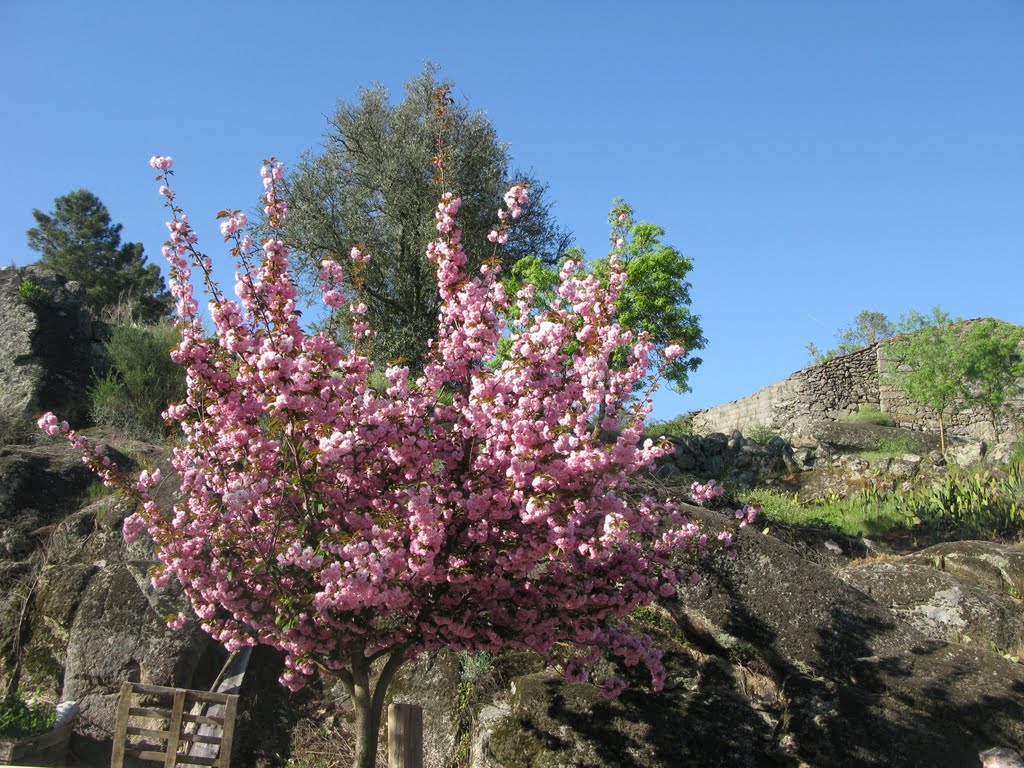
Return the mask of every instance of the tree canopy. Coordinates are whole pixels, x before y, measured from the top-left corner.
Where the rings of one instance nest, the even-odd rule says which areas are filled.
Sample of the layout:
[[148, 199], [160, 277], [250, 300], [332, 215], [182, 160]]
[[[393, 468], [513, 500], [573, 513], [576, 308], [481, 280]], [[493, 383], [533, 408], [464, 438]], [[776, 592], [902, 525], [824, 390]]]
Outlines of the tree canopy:
[[847, 354], [893, 336], [939, 326], [947, 325], [954, 322], [954, 318], [936, 305], [928, 315], [913, 309], [901, 315], [897, 322], [892, 322], [883, 311], [863, 310], [856, 315], [851, 325], [838, 330], [835, 335], [839, 346], [823, 351], [813, 342], [807, 343], [806, 348], [813, 364], [819, 364], [838, 356]]
[[[690, 312], [692, 284], [687, 280], [693, 261], [673, 246], [661, 242], [666, 230], [657, 225], [635, 220], [633, 207], [621, 199], [615, 199], [608, 218], [613, 230], [612, 253], [616, 255], [625, 275], [625, 283], [616, 303], [616, 321], [632, 332], [646, 332], [658, 351], [663, 352], [669, 345], [678, 344], [689, 352], [704, 348], [706, 342], [700, 326], [700, 318]], [[508, 292], [513, 293], [525, 284], [533, 286], [534, 307], [541, 311], [554, 297], [554, 289], [558, 282], [558, 269], [529, 256], [517, 262], [505, 284]], [[664, 369], [663, 376], [677, 392], [689, 392], [688, 375], [702, 363], [701, 358], [689, 354], [671, 360]], [[592, 261], [589, 268], [603, 280], [608, 280], [609, 256]], [[582, 249], [573, 248], [566, 257], [580, 263], [586, 257]], [[617, 365], [623, 360], [614, 359]]]
[[[307, 295], [316, 295], [321, 261], [346, 253], [356, 244], [369, 258], [364, 268], [345, 276], [345, 287], [357, 303], [363, 303], [377, 335], [359, 344], [379, 368], [396, 359], [420, 369], [428, 340], [436, 335], [439, 298], [433, 269], [426, 256], [427, 245], [436, 235], [433, 201], [439, 194], [436, 159], [443, 152], [446, 186], [461, 197], [460, 219], [470, 274], [495, 248], [487, 239], [496, 205], [513, 181], [529, 187], [531, 205], [510, 225], [508, 242], [500, 256], [507, 266], [530, 254], [548, 264], [557, 263], [571, 244], [572, 236], [554, 221], [545, 185], [530, 175], [513, 169], [507, 145], [501, 142], [486, 115], [462, 102], [447, 100], [440, 115], [436, 98], [451, 85], [438, 80], [436, 68], [428, 65], [421, 74], [406, 83], [403, 101], [393, 104], [385, 87], [377, 84], [361, 90], [354, 101], [339, 101], [324, 137], [322, 151], [308, 152], [298, 164], [285, 193], [289, 211], [284, 233], [296, 252], [293, 261], [297, 278]], [[345, 337], [351, 318], [341, 309], [325, 324], [337, 337]]]
[[[928, 325], [892, 341], [887, 348], [890, 364], [889, 378], [912, 400], [932, 408], [938, 416], [942, 449], [945, 450], [945, 425], [955, 407], [976, 406], [989, 415], [998, 442], [999, 436], [999, 422], [1009, 400], [1021, 392], [1024, 369], [1022, 346], [1024, 342], [1024, 328], [989, 319], [963, 324]], [[912, 320], [925, 322], [929, 319], [916, 314]], [[932, 319], [949, 316], [933, 312]]]
[[173, 303], [157, 265], [146, 263], [142, 243], [121, 243], [122, 224], [112, 224], [109, 211], [96, 195], [84, 188], [55, 199], [54, 209], [50, 214], [34, 209], [33, 216], [37, 225], [27, 231], [28, 245], [42, 254], [37, 263], [81, 284], [85, 290], [85, 304], [99, 316], [109, 316], [115, 311], [147, 323], [170, 315]]

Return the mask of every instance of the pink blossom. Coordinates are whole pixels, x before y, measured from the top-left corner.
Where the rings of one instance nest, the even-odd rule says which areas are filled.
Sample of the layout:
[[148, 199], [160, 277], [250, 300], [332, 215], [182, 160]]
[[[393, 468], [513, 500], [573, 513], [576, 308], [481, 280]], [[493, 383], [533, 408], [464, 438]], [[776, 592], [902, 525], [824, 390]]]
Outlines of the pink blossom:
[[[64, 432], [96, 473], [136, 496], [141, 509], [125, 521], [124, 537], [151, 536], [162, 564], [156, 583], [178, 581], [205, 629], [231, 649], [263, 642], [285, 653], [284, 685], [297, 690], [318, 667], [338, 671], [351, 661], [351, 649], [410, 655], [440, 647], [494, 651], [510, 646], [562, 657], [568, 680], [584, 680], [603, 653], [648, 669], [655, 689], [664, 683], [664, 665], [651, 639], [635, 636], [622, 620], [637, 607], [673, 594], [679, 580], [697, 578], [680, 569], [680, 557], [715, 542], [732, 550], [732, 537], [714, 539], [685, 521], [674, 501], [635, 500], [634, 483], [668, 449], [639, 439], [651, 404], [641, 395], [655, 346], [651, 338], [618, 325], [615, 304], [625, 282], [624, 266], [611, 257], [605, 282], [570, 260], [562, 265], [550, 307], [534, 308], [532, 290], [506, 295], [495, 263], [471, 275], [459, 225], [460, 198], [447, 192], [433, 209], [438, 236], [428, 247], [440, 299], [437, 334], [421, 373], [390, 364], [382, 385], [366, 355], [323, 334], [307, 333], [300, 324], [287, 244], [274, 234], [250, 255], [243, 214], [222, 222], [222, 233], [247, 249], [237, 276], [237, 301], [220, 296], [195, 232], [167, 187], [169, 265], [180, 340], [170, 354], [186, 370], [186, 399], [165, 409], [183, 435], [172, 456], [183, 500], [162, 511], [153, 495], [161, 474], [150, 470], [127, 482], [97, 446], [47, 414], [38, 423], [51, 436]], [[368, 308], [344, 284], [341, 264], [326, 259], [319, 272], [324, 303], [351, 311], [353, 338], [372, 338]], [[261, 172], [268, 226], [277, 233], [287, 216], [281, 165], [272, 160]], [[505, 216], [487, 237], [503, 245], [529, 197], [525, 185], [513, 185], [503, 197]], [[195, 286], [211, 287], [212, 336], [204, 329]], [[693, 488], [694, 497], [709, 501], [724, 492], [715, 482]], [[359, 274], [369, 258], [356, 246], [344, 268]], [[603, 690], [617, 696], [626, 684], [612, 677]], [[595, 421], [617, 436], [609, 440], [594, 432]], [[170, 169], [170, 158], [154, 157], [154, 168]], [[507, 357], [497, 363], [499, 344], [508, 345]]]

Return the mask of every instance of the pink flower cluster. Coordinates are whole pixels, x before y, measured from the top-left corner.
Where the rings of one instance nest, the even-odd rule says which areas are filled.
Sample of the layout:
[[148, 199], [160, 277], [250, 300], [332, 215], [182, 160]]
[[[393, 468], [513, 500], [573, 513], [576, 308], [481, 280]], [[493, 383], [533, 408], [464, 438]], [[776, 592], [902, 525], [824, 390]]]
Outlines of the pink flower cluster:
[[713, 501], [725, 493], [725, 490], [714, 478], [707, 483], [703, 484], [696, 482], [692, 483], [690, 490], [691, 499], [696, 503], [701, 504]]
[[[135, 490], [144, 503], [124, 528], [130, 538], [145, 529], [154, 540], [163, 566], [154, 583], [177, 577], [206, 629], [231, 649], [263, 641], [286, 652], [285, 684], [296, 689], [317, 669], [340, 670], [359, 653], [365, 659], [394, 648], [408, 656], [440, 646], [477, 651], [528, 647], [563, 665], [570, 679], [588, 679], [590, 666], [606, 652], [649, 668], [656, 689], [665, 681], [660, 652], [620, 621], [632, 611], [699, 579], [687, 554], [712, 544], [673, 502], [631, 501], [632, 479], [670, 449], [640, 439], [650, 401], [634, 396], [648, 368], [653, 343], [616, 323], [616, 300], [626, 277], [614, 255], [604, 282], [571, 261], [563, 265], [554, 303], [545, 311], [523, 310], [505, 326], [509, 306], [530, 307], [531, 289], [507, 296], [491, 263], [469, 276], [458, 222], [459, 198], [446, 193], [435, 208], [439, 237], [428, 246], [442, 302], [430, 359], [416, 379], [404, 365], [386, 369], [387, 387], [370, 387], [371, 361], [321, 334], [309, 335], [299, 325], [287, 245], [271, 233], [257, 254], [243, 216], [231, 216], [225, 226], [239, 261], [237, 301], [224, 298], [210, 277], [210, 259], [196, 249], [196, 236], [168, 186], [171, 158], [153, 157], [171, 215], [167, 248], [181, 340], [171, 354], [187, 371], [188, 397], [165, 412], [184, 432], [172, 456], [185, 500], [165, 515], [148, 494], [160, 477], [144, 472]], [[280, 163], [263, 168], [268, 224], [277, 226], [285, 214]], [[344, 306], [340, 264], [325, 260], [320, 275], [327, 305]], [[212, 338], [203, 328], [192, 286], [197, 269], [211, 295]], [[517, 185], [505, 197], [505, 219], [517, 219], [529, 195]], [[49, 414], [39, 424], [51, 434], [65, 433], [89, 456], [90, 446]], [[347, 268], [361, 269], [368, 258], [357, 247]], [[365, 305], [348, 307], [366, 332]], [[498, 342], [507, 337], [509, 353], [496, 364]], [[616, 695], [626, 684], [614, 677], [604, 690]], [[91, 453], [90, 464], [104, 477], [104, 459]], [[713, 482], [701, 490], [709, 500], [722, 492]], [[502, 219], [493, 241], [507, 233]]]
[[491, 243], [504, 244], [508, 241], [508, 231], [509, 219], [517, 219], [521, 217], [524, 205], [528, 202], [528, 190], [524, 185], [515, 184], [502, 196], [507, 208], [498, 208], [497, 215], [499, 221], [498, 226], [489, 232], [487, 238]]

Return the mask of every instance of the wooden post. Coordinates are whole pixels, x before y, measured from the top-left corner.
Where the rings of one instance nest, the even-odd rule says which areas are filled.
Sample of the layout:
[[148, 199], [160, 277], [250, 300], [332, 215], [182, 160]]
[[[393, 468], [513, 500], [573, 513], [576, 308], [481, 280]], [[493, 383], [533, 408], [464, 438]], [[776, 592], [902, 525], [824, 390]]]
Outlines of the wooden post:
[[417, 705], [393, 703], [388, 707], [388, 768], [423, 768], [422, 731], [422, 708]]

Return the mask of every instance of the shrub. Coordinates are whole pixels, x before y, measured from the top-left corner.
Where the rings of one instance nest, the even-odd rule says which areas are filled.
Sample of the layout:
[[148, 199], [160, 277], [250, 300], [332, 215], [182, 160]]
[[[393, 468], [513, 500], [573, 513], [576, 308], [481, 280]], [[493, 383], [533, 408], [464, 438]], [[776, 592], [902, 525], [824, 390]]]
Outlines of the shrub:
[[90, 392], [92, 418], [97, 423], [116, 427], [138, 437], [157, 437], [165, 435], [165, 428], [161, 413], [169, 403], [183, 400], [185, 395], [184, 369], [169, 358], [169, 348], [177, 342], [177, 331], [170, 325], [124, 326], [116, 328], [106, 347], [111, 360], [111, 368], [105, 376], [97, 378]]
[[0, 703], [0, 736], [7, 738], [18, 739], [32, 737], [46, 732], [52, 729], [56, 721], [56, 711], [53, 706], [38, 701], [30, 705], [18, 692], [14, 691], [5, 696]]
[[764, 445], [780, 434], [776, 431], [767, 425], [758, 424], [747, 429], [746, 436], [747, 438], [759, 444]]
[[642, 440], [649, 438], [655, 440], [662, 436], [684, 436], [693, 434], [693, 412], [688, 412], [666, 421], [652, 421], [647, 424], [641, 436]]
[[50, 298], [50, 294], [46, 289], [30, 280], [24, 280], [20, 285], [18, 290], [20, 297], [33, 306], [38, 306], [46, 304]]

